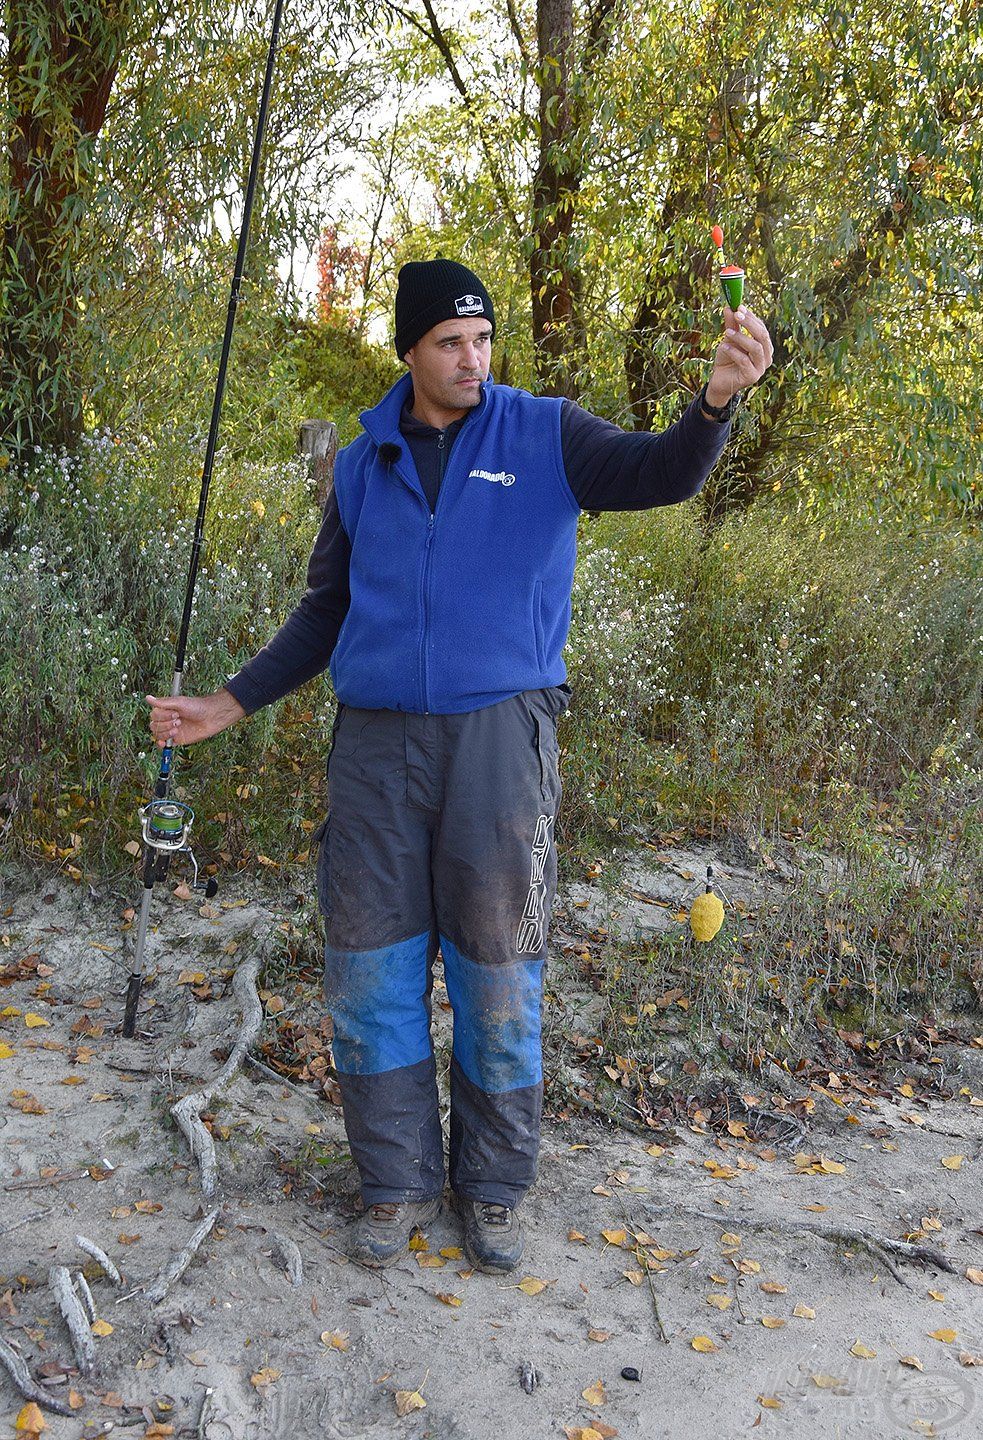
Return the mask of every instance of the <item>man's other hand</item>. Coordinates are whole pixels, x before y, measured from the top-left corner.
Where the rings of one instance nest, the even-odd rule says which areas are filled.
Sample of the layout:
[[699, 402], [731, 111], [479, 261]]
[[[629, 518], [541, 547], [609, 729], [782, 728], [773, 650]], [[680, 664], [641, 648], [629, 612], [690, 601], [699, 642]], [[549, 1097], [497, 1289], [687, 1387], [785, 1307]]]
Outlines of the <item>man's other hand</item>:
[[707, 384], [707, 399], [711, 405], [724, 406], [736, 392], [744, 390], [757, 383], [772, 362], [773, 356], [772, 342], [766, 326], [753, 312], [743, 305], [736, 312], [724, 305], [725, 335], [717, 345], [712, 372]]
[[162, 698], [146, 695], [146, 701], [151, 708], [150, 729], [157, 746], [162, 749], [168, 744], [189, 745], [217, 734], [245, 717], [246, 712], [229, 691], [223, 688], [211, 695], [203, 697], [191, 697], [183, 696]]

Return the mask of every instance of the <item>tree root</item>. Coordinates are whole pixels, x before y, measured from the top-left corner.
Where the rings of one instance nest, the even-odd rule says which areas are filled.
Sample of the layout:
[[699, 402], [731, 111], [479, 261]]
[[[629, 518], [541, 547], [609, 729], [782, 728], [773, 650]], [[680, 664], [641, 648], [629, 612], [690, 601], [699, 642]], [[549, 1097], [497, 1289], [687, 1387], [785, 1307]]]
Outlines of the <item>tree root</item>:
[[0, 1362], [7, 1370], [14, 1385], [24, 1399], [33, 1402], [54, 1413], [67, 1416], [73, 1413], [68, 1405], [51, 1394], [33, 1380], [25, 1360], [4, 1340], [0, 1338]]
[[762, 1230], [775, 1229], [787, 1234], [808, 1233], [831, 1243], [845, 1244], [867, 1251], [885, 1267], [901, 1286], [910, 1288], [892, 1257], [910, 1262], [930, 1265], [951, 1274], [960, 1273], [950, 1260], [937, 1249], [866, 1232], [841, 1224], [825, 1224], [797, 1218], [791, 1220], [784, 1216], [757, 1218], [738, 1216], [728, 1217], [677, 1205], [653, 1206], [644, 1206], [647, 1219], [674, 1218], [683, 1215], [707, 1221], [717, 1226], [728, 1223], [734, 1226]]
[[76, 1274], [76, 1286], [79, 1299], [90, 1325], [96, 1321], [97, 1315], [94, 1298], [83, 1272], [79, 1270]]
[[75, 1238], [80, 1249], [98, 1263], [106, 1275], [115, 1285], [119, 1286], [123, 1284], [122, 1276], [114, 1263], [100, 1247], [83, 1235], [77, 1234]]
[[52, 1266], [49, 1272], [49, 1285], [69, 1332], [73, 1350], [79, 1370], [82, 1375], [90, 1375], [95, 1365], [95, 1349], [90, 1324], [86, 1316], [85, 1311], [76, 1294], [68, 1268], [64, 1266]]
[[211, 1232], [221, 1212], [218, 1207], [210, 1212], [193, 1233], [187, 1245], [176, 1255], [154, 1283], [144, 1291], [151, 1306], [155, 1306], [163, 1300], [171, 1287], [184, 1273], [203, 1242]]
[[214, 1141], [201, 1119], [201, 1112], [207, 1108], [214, 1095], [228, 1085], [240, 1069], [248, 1051], [262, 1030], [263, 1013], [256, 989], [260, 960], [255, 957], [246, 961], [237, 969], [233, 982], [233, 991], [242, 1009], [242, 1020], [237, 1038], [229, 1057], [215, 1078], [199, 1090], [185, 1095], [171, 1108], [171, 1114], [187, 1141], [192, 1155], [199, 1167], [202, 1191], [209, 1200], [215, 1192], [218, 1169]]

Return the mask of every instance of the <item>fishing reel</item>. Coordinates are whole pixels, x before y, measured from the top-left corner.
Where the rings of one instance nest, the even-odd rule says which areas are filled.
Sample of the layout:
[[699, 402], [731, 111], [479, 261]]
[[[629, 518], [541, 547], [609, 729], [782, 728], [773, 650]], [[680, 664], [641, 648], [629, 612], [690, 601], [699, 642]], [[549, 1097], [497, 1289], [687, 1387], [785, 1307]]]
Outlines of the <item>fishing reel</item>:
[[188, 856], [193, 867], [193, 878], [190, 888], [201, 893], [210, 900], [217, 892], [218, 882], [212, 877], [200, 882], [198, 862], [188, 842], [188, 837], [194, 821], [194, 810], [186, 804], [168, 799], [155, 799], [139, 810], [144, 843], [157, 853], [165, 868], [172, 854], [183, 853]]

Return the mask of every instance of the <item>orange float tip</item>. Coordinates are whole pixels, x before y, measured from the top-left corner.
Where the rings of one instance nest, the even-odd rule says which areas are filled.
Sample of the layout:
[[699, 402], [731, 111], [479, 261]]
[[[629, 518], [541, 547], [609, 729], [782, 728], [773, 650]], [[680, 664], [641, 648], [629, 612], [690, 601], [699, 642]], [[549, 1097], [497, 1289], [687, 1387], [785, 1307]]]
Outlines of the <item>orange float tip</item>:
[[713, 241], [718, 249], [722, 249], [724, 238], [723, 229], [718, 225], [714, 225], [711, 232]]

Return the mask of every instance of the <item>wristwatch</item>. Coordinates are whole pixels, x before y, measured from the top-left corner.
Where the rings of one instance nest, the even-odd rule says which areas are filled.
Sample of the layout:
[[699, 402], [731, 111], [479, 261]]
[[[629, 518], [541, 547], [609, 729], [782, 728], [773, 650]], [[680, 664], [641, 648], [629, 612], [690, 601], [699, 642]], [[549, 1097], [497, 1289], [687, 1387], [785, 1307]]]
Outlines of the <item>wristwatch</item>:
[[723, 423], [731, 419], [738, 407], [743, 395], [742, 391], [736, 392], [724, 406], [714, 406], [707, 401], [707, 392], [708, 382], [705, 382], [699, 396], [700, 405], [706, 412], [714, 417], [718, 422]]

